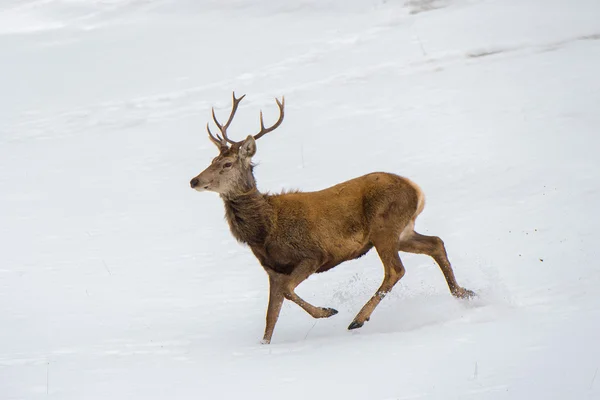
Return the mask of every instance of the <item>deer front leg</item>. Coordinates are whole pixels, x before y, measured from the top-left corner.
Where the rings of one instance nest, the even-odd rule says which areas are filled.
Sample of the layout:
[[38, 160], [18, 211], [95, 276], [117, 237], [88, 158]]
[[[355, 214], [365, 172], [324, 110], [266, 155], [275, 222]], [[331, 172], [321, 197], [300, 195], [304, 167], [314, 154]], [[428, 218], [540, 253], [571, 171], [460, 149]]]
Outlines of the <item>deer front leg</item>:
[[269, 272], [270, 289], [269, 302], [267, 313], [265, 334], [262, 342], [266, 344], [270, 343], [271, 339], [281, 308], [284, 299], [288, 299], [298, 305], [314, 318], [326, 318], [337, 314], [339, 312], [332, 308], [317, 307], [307, 302], [301, 298], [295, 293], [294, 289], [316, 271], [320, 265], [312, 260], [307, 260], [302, 262], [294, 269], [290, 275], [286, 275], [273, 272]]
[[314, 318], [325, 318], [330, 317], [338, 313], [338, 311], [332, 308], [317, 307], [307, 302], [298, 296], [294, 291], [297, 286], [315, 272], [320, 267], [319, 263], [312, 260], [305, 260], [296, 267], [289, 276], [286, 276], [283, 280], [285, 298], [297, 304], [304, 310]]
[[314, 318], [327, 318], [337, 314], [339, 312], [333, 308], [329, 308], [317, 307], [312, 305], [301, 298], [292, 290], [285, 293], [285, 298], [297, 304], [310, 315]]
[[276, 279], [270, 276], [270, 287], [269, 300], [266, 318], [266, 325], [262, 343], [265, 344], [270, 344], [275, 326], [279, 316], [284, 299], [284, 294], [280, 282]]

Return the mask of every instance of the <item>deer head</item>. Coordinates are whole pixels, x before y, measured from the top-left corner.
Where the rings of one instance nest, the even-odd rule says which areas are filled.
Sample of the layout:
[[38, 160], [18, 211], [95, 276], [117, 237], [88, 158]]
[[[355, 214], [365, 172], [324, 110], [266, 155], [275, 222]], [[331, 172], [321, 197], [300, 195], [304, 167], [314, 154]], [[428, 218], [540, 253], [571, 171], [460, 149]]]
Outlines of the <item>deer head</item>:
[[280, 101], [276, 99], [280, 114], [279, 119], [271, 126], [265, 129], [262, 111], [260, 111], [260, 131], [254, 135], [248, 135], [244, 141], [232, 141], [227, 135], [227, 130], [230, 125], [237, 110], [239, 104], [245, 95], [237, 98], [233, 92], [233, 101], [231, 113], [226, 123], [221, 125], [216, 117], [214, 107], [212, 111], [213, 120], [220, 131], [220, 134], [213, 135], [207, 122], [208, 139], [219, 148], [219, 155], [213, 159], [210, 165], [197, 176], [190, 181], [190, 187], [198, 191], [211, 191], [216, 192], [226, 197], [230, 197], [240, 193], [245, 193], [255, 188], [255, 181], [253, 176], [251, 159], [256, 152], [256, 140], [279, 127], [284, 117], [284, 98]]

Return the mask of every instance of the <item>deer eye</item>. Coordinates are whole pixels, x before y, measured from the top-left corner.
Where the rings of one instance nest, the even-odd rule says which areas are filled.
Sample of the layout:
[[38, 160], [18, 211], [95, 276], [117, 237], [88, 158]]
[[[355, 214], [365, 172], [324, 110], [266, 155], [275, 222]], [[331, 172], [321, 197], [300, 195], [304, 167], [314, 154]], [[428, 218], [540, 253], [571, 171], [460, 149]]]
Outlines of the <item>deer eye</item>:
[[230, 162], [226, 163], [223, 165], [223, 168], [230, 168], [232, 165], [232, 163]]

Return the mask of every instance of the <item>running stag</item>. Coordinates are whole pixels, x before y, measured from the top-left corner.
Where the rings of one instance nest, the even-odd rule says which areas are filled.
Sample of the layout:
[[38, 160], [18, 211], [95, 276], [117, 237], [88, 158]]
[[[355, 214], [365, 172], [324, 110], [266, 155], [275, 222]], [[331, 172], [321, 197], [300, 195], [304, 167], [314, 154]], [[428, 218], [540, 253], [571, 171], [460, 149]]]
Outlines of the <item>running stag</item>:
[[456, 280], [442, 240], [438, 237], [422, 235], [414, 231], [415, 221], [424, 208], [425, 198], [421, 189], [409, 179], [391, 173], [375, 172], [336, 185], [320, 191], [283, 193], [274, 195], [261, 193], [257, 188], [251, 160], [256, 152], [256, 141], [280, 126], [284, 118], [284, 99], [276, 100], [279, 111], [279, 119], [269, 128], [264, 126], [262, 110], [260, 116], [260, 131], [242, 141], [234, 141], [226, 134], [243, 96], [236, 98], [234, 92], [232, 109], [227, 122], [221, 125], [212, 109], [213, 120], [220, 132], [214, 136], [207, 123], [208, 136], [219, 150], [219, 154], [204, 171], [190, 181], [191, 187], [198, 191], [212, 191], [220, 194], [225, 206], [226, 216], [231, 232], [237, 240], [248, 245], [269, 276], [270, 292], [263, 343], [270, 343], [284, 298], [294, 302], [315, 318], [325, 318], [337, 314], [336, 309], [313, 306], [295, 294], [295, 288], [312, 274], [326, 271], [343, 262], [361, 257], [374, 246], [384, 266], [384, 278], [382, 284], [353, 320], [348, 329], [360, 328], [367, 321], [378, 304], [406, 272], [398, 252], [422, 253], [431, 256], [441, 268], [451, 293], [457, 298], [474, 297], [474, 292], [461, 287]]

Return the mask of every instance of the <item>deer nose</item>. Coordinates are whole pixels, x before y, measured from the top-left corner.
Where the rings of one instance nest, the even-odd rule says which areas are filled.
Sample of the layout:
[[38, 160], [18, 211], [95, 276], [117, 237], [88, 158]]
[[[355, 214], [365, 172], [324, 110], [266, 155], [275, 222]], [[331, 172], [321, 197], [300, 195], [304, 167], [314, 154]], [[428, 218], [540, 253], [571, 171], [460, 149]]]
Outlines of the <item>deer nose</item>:
[[193, 188], [197, 186], [199, 182], [198, 178], [194, 178], [190, 181], [190, 185], [192, 189]]

